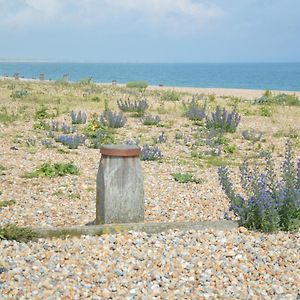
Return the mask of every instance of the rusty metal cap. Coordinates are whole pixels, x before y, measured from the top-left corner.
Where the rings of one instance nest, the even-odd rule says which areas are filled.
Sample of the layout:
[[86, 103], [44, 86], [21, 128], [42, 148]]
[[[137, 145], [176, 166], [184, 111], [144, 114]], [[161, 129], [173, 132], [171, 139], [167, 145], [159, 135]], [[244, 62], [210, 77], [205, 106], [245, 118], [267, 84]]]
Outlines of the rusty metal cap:
[[103, 145], [100, 149], [100, 153], [105, 156], [122, 157], [137, 157], [139, 156], [141, 151], [139, 147], [135, 145], [114, 144], [113, 144], [108, 144], [110, 145]]

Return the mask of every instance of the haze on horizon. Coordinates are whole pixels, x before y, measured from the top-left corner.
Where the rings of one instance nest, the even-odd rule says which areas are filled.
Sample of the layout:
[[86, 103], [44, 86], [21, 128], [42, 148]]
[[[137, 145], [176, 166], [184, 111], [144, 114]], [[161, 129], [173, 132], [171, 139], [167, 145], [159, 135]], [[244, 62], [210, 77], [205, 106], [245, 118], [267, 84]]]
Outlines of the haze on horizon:
[[0, 0], [0, 60], [38, 60], [77, 62], [300, 62], [300, 0], [210, 0], [84, 0]]

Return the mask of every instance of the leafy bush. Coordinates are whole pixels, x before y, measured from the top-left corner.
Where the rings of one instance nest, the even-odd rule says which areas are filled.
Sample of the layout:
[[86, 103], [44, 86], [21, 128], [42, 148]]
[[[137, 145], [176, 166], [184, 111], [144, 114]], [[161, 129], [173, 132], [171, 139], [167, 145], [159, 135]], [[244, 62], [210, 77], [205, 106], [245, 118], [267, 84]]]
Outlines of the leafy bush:
[[201, 182], [202, 181], [194, 177], [194, 175], [190, 173], [173, 173], [171, 174], [175, 181], [179, 182], [180, 183], [187, 183], [189, 182], [198, 183], [196, 184], [201, 183]]
[[14, 224], [8, 224], [0, 227], [0, 240], [14, 240], [20, 242], [27, 242], [36, 238], [36, 234], [32, 229], [28, 228], [24, 228], [18, 227]]
[[283, 230], [288, 231], [300, 228], [300, 158], [296, 167], [293, 161], [291, 145], [288, 141], [286, 148], [285, 157], [282, 166], [282, 176], [280, 180], [276, 178], [273, 162], [271, 155], [266, 155], [266, 163], [265, 170], [259, 174], [258, 167], [250, 168], [246, 161], [240, 167], [241, 185], [245, 192], [245, 197], [236, 193], [230, 180], [227, 167], [221, 167], [218, 171], [220, 183], [224, 191], [230, 200], [231, 204], [230, 208], [239, 218], [239, 224], [250, 229], [255, 229], [264, 231]]
[[12, 114], [8, 112], [7, 108], [6, 107], [2, 107], [0, 111], [0, 123], [8, 124], [6, 123], [12, 123], [18, 119], [18, 115], [17, 115], [13, 113]]
[[57, 163], [53, 164], [47, 163], [42, 164], [36, 171], [29, 173], [28, 172], [25, 176], [26, 178], [43, 177], [53, 177], [64, 176], [68, 174], [74, 175], [78, 175], [79, 171], [78, 167], [71, 162], [69, 163]]
[[87, 120], [87, 114], [84, 112], [79, 111], [78, 113], [77, 113], [73, 111], [71, 111], [70, 115], [72, 120], [72, 124], [85, 124]]
[[186, 115], [188, 118], [189, 119], [193, 121], [200, 121], [206, 118], [206, 108], [207, 106], [206, 101], [203, 106], [200, 106], [198, 102], [193, 99], [189, 104], [187, 108]]
[[64, 145], [68, 146], [69, 149], [77, 149], [79, 145], [80, 145], [84, 144], [85, 140], [85, 136], [81, 135], [62, 135], [60, 136], [59, 136], [55, 139], [56, 141], [61, 143]]
[[111, 128], [120, 128], [124, 126], [126, 122], [126, 119], [123, 113], [121, 112], [113, 112], [109, 109], [105, 111], [100, 115], [100, 123], [101, 123]]
[[170, 91], [167, 91], [163, 92], [161, 99], [161, 100], [166, 101], [179, 101], [180, 99], [180, 95], [174, 90]]
[[120, 99], [120, 100], [117, 101], [118, 106], [121, 111], [128, 112], [134, 112], [138, 114], [139, 115], [144, 115], [145, 111], [147, 110], [149, 106], [146, 100], [136, 100], [132, 102], [131, 101], [130, 99], [124, 101]]
[[260, 116], [267, 117], [271, 117], [272, 115], [272, 111], [266, 107], [265, 106], [261, 106], [263, 107], [260, 107], [259, 114]]
[[128, 82], [126, 85], [127, 88], [131, 88], [146, 89], [148, 87], [148, 83], [145, 81], [131, 81], [133, 82]]
[[228, 112], [225, 108], [221, 108], [217, 105], [216, 111], [212, 113], [212, 116], [210, 120], [207, 116], [206, 121], [206, 127], [209, 128], [213, 128], [217, 129], [218, 128], [226, 132], [235, 132], [238, 125], [239, 125], [241, 117], [240, 117], [235, 108], [232, 112]]
[[150, 125], [148, 126], [157, 125], [161, 120], [159, 116], [154, 116], [148, 115], [142, 118], [142, 123], [145, 125]]
[[150, 147], [150, 146], [146, 144], [142, 146], [141, 152], [140, 159], [144, 161], [152, 161], [157, 160], [162, 158], [163, 156], [159, 148], [157, 147]]
[[262, 137], [262, 133], [257, 131], [253, 129], [249, 129], [251, 130], [246, 130], [242, 131], [242, 134], [243, 138], [254, 143], [260, 141], [260, 140]]
[[275, 95], [269, 90], [266, 90], [262, 96], [256, 99], [255, 98], [254, 104], [270, 104], [281, 105], [296, 106], [300, 105], [300, 101], [298, 97], [294, 94], [288, 94], [282, 93]]

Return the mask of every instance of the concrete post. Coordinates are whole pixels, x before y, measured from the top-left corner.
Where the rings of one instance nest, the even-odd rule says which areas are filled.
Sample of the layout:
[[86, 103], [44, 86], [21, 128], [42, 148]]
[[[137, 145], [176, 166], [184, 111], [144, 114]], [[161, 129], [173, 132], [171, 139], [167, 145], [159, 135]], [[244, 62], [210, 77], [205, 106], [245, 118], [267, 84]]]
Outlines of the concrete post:
[[15, 73], [14, 76], [15, 80], [19, 80], [20, 76], [19, 73]]
[[40, 81], [44, 81], [45, 79], [45, 75], [44, 74], [40, 74], [39, 79]]
[[96, 206], [96, 224], [129, 223], [136, 223], [144, 221], [144, 198], [143, 175], [142, 169], [139, 157], [140, 151], [139, 147], [132, 145], [105, 145], [100, 149], [101, 157], [97, 177]]

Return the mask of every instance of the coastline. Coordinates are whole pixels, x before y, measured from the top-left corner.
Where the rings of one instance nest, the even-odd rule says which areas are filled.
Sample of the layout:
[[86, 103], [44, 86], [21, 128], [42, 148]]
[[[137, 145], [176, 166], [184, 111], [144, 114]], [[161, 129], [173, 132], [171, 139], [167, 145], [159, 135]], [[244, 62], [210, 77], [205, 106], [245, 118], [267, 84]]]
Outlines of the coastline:
[[[261, 96], [265, 91], [261, 89], [248, 89], [226, 88], [214, 88], [192, 87], [168, 86], [149, 85], [146, 89], [151, 90], [172, 91], [195, 94], [214, 94], [219, 97], [222, 96], [227, 97], [231, 96], [244, 98], [250, 100], [254, 99]], [[20, 78], [17, 80], [22, 82], [43, 83], [54, 83], [56, 80], [49, 80], [45, 79], [43, 82], [38, 79], [24, 78]], [[275, 95], [282, 93], [290, 94], [294, 94], [300, 98], [300, 91], [273, 90], [272, 91]], [[96, 85], [103, 86], [112, 86], [112, 82], [95, 82]], [[10, 80], [15, 81], [14, 77], [8, 77], [0, 76], [0, 80]], [[115, 87], [126, 87], [126, 84], [122, 83], [117, 83]], [[78, 82], [72, 81], [68, 81], [68, 83], [74, 84]]]

